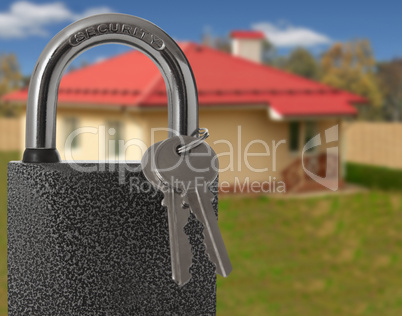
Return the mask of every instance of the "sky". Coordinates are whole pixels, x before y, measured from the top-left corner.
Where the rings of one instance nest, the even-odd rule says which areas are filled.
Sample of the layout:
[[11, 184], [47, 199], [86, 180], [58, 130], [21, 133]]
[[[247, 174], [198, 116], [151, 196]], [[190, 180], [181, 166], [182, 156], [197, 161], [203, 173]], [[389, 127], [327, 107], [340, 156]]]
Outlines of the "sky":
[[[303, 46], [318, 56], [322, 52], [326, 50], [332, 43], [364, 38], [371, 41], [375, 57], [381, 61], [402, 57], [402, 0], [368, 1], [354, 0], [320, 1], [316, 0], [290, 1], [259, 1], [251, 0], [243, 1], [211, 0], [195, 1], [129, 1], [76, 0], [68, 1], [39, 0], [19, 1], [0, 0], [0, 53], [16, 53], [22, 72], [25, 76], [31, 73], [42, 50], [54, 35], [63, 28], [74, 21], [92, 14], [110, 12], [126, 13], [144, 18], [156, 24], [178, 41], [189, 41], [200, 42], [203, 34], [207, 32], [213, 36], [226, 36], [233, 30], [261, 30], [276, 47], [279, 54], [286, 54], [295, 47]], [[104, 45], [90, 50], [81, 55], [74, 63], [78, 65], [83, 62], [97, 62], [128, 50], [129, 48], [117, 45]]]

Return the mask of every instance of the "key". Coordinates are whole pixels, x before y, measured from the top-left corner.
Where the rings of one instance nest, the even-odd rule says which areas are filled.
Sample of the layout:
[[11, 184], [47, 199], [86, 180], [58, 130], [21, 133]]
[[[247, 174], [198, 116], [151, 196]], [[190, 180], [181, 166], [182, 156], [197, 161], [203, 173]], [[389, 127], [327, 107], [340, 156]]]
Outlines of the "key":
[[190, 153], [180, 154], [176, 151], [179, 147], [195, 140], [190, 136], [176, 136], [170, 138], [165, 141], [156, 149], [154, 161], [156, 169], [155, 173], [163, 183], [169, 186], [183, 191], [183, 200], [189, 207], [191, 211], [195, 216], [204, 226], [204, 242], [206, 247], [206, 251], [211, 261], [215, 264], [217, 273], [225, 277], [229, 275], [232, 269], [229, 257], [222, 238], [214, 211], [211, 203], [213, 196], [209, 189], [210, 183], [215, 180], [218, 174], [218, 160], [216, 154], [209, 145], [203, 142], [195, 148], [191, 149]]
[[185, 285], [191, 278], [190, 269], [192, 262], [191, 246], [188, 237], [184, 231], [184, 227], [188, 222], [189, 215], [189, 210], [182, 208], [182, 199], [179, 193], [174, 190], [176, 189], [166, 186], [161, 186], [161, 183], [159, 179], [155, 174], [154, 157], [155, 150], [159, 147], [162, 141], [151, 146], [144, 155], [141, 162], [143, 172], [148, 181], [156, 188], [161, 189], [164, 194], [162, 205], [167, 207], [169, 230], [169, 238], [171, 259], [172, 279], [180, 286]]

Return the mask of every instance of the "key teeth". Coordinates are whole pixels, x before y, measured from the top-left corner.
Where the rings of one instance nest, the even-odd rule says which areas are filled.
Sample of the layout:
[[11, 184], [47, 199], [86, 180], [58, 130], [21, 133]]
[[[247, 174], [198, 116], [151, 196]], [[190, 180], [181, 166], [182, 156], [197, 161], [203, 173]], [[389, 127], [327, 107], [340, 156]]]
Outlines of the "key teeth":
[[168, 208], [169, 206], [169, 204], [166, 198], [163, 198], [161, 202], [161, 205]]
[[[161, 205], [167, 207], [169, 207], [168, 202], [167, 203], [166, 198], [164, 197], [161, 202]], [[168, 191], [166, 188], [167, 191], [163, 190], [162, 191], [164, 195], [164, 196], [169, 193], [166, 192]], [[180, 196], [183, 196], [181, 192]]]
[[[190, 281], [192, 277], [191, 276], [190, 269], [192, 265], [192, 261], [187, 270], [188, 274], [186, 273], [180, 274], [180, 272], [179, 271], [176, 275], [176, 272], [172, 270], [172, 278], [175, 283], [180, 287], [182, 287], [188, 283]], [[169, 203], [167, 198], [163, 198], [161, 202], [162, 206], [169, 208]], [[190, 214], [190, 210], [183, 207], [183, 212], [186, 212], [187, 221], [188, 221]], [[187, 240], [190, 246], [190, 254], [191, 252], [191, 245], [189, 240], [189, 236], [187, 236]], [[183, 229], [184, 231], [184, 227], [183, 225]], [[192, 254], [191, 257], [192, 259]]]
[[215, 196], [208, 188], [207, 192], [203, 193], [206, 194], [208, 197], [209, 195], [210, 202], [212, 203], [215, 197]]

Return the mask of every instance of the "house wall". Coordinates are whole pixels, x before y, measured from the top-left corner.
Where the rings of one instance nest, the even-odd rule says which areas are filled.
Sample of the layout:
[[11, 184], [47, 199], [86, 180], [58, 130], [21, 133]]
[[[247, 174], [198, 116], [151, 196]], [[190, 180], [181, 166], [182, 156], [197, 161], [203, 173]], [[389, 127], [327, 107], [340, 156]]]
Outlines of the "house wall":
[[[299, 152], [289, 152], [289, 121], [271, 121], [266, 106], [252, 108], [200, 108], [200, 127], [208, 127], [211, 136], [206, 140], [218, 154], [220, 162], [220, 181], [233, 185], [237, 182], [242, 183], [247, 180], [260, 182], [272, 180], [278, 180], [282, 178], [281, 172], [294, 161], [301, 158], [301, 154], [304, 143], [305, 124], [302, 120], [299, 138]], [[105, 110], [94, 110], [90, 108], [73, 108], [59, 107], [57, 119], [57, 147], [63, 160], [102, 160], [115, 159], [114, 155], [107, 155], [107, 121], [122, 121], [123, 131], [122, 136], [125, 141], [126, 150], [124, 155], [127, 160], [140, 160], [148, 145], [167, 138], [167, 131], [159, 131], [167, 126], [167, 109], [161, 109], [142, 111], [135, 110], [129, 111], [111, 107]], [[69, 152], [65, 150], [65, 143], [68, 136], [65, 123], [67, 118], [77, 117], [82, 134], [80, 134], [77, 148]], [[338, 123], [338, 119], [323, 119], [316, 122], [317, 132], [323, 135], [326, 129]], [[323, 151], [334, 144], [323, 144], [318, 151]], [[21, 152], [25, 143], [21, 140]]]
[[19, 118], [12, 118], [0, 117], [0, 151], [16, 151], [20, 150], [21, 143], [23, 131], [23, 121]]
[[[288, 131], [287, 122], [274, 122], [269, 120], [266, 108], [261, 109], [245, 110], [202, 109], [200, 112], [200, 127], [207, 127], [210, 133], [210, 137], [206, 140], [219, 155], [221, 173], [220, 174], [220, 180], [234, 184], [236, 177], [241, 183], [248, 177], [255, 181], [266, 181], [270, 175], [279, 177], [281, 168], [282, 169], [295, 158], [288, 153], [286, 142], [276, 146], [279, 141], [286, 140]], [[147, 113], [148, 121], [151, 122], [151, 127], [165, 126], [167, 119], [166, 113]], [[157, 141], [164, 139], [166, 134], [159, 133], [156, 138]], [[245, 152], [250, 153], [245, 158]], [[257, 154], [261, 156], [252, 156], [252, 154]], [[277, 154], [273, 155], [276, 148]]]
[[[63, 160], [70, 160], [71, 158], [75, 160], [99, 160], [118, 159], [113, 152], [109, 154], [108, 145], [110, 140], [109, 137], [108, 122], [117, 121], [122, 123], [122, 137], [126, 142], [123, 144], [128, 148], [125, 152], [126, 159], [133, 160], [139, 160], [147, 147], [146, 136], [144, 132], [147, 128], [146, 122], [142, 119], [140, 112], [136, 114], [121, 110], [120, 108], [100, 111], [99, 108], [95, 111], [88, 109], [64, 109], [62, 108], [58, 110], [57, 121], [57, 147]], [[66, 118], [76, 117], [82, 130], [78, 138], [78, 145], [76, 149], [71, 150], [71, 156], [66, 149], [66, 140], [69, 134], [66, 128]], [[128, 139], [131, 142], [127, 143]]]
[[[248, 178], [252, 181], [262, 182], [269, 180], [282, 179], [282, 171], [293, 162], [301, 159], [302, 151], [304, 146], [306, 121], [300, 121], [299, 152], [289, 152], [289, 121], [274, 121], [269, 118], [267, 107], [251, 109], [200, 109], [200, 127], [208, 127], [211, 136], [206, 140], [218, 154], [220, 163], [220, 181], [226, 181], [233, 185], [236, 181], [243, 183]], [[339, 119], [334, 118], [316, 119], [316, 133], [321, 135], [321, 145], [314, 151], [305, 155], [315, 155], [321, 152], [326, 152], [327, 148], [337, 146], [341, 156], [341, 146], [337, 143], [325, 143], [325, 130], [339, 124]], [[149, 129], [166, 125], [167, 119], [167, 114], [162, 112], [155, 113], [149, 112], [144, 115], [145, 121], [150, 122]], [[157, 133], [154, 141], [160, 141], [167, 137], [167, 133]], [[339, 174], [341, 177], [341, 169], [338, 165]], [[341, 139], [340, 128], [338, 138]], [[233, 155], [228, 154], [233, 151]]]

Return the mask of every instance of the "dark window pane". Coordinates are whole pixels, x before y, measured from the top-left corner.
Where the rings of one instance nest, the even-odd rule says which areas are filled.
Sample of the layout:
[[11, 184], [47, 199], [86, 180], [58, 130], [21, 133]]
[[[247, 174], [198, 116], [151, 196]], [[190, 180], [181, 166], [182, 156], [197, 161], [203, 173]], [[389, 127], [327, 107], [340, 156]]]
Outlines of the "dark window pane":
[[300, 123], [298, 122], [290, 122], [289, 125], [289, 149], [291, 152], [295, 152], [299, 150], [299, 139], [300, 127]]

